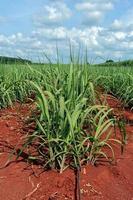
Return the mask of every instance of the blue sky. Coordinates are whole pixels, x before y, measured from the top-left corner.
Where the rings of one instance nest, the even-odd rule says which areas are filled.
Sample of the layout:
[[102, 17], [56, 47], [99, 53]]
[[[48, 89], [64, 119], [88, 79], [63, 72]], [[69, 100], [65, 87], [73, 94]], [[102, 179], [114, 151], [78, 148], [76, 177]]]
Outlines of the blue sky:
[[54, 59], [56, 58], [56, 45], [57, 43], [62, 57], [67, 58], [69, 53], [69, 47], [68, 43], [69, 39], [76, 52], [80, 45], [84, 50], [87, 46], [89, 58], [94, 61], [98, 58], [99, 63], [101, 59], [111, 59], [120, 60], [133, 58], [132, 52], [133, 52], [133, 0], [20, 0], [0, 0], [0, 55], [15, 56], [36, 60], [40, 57], [43, 57], [43, 51]]

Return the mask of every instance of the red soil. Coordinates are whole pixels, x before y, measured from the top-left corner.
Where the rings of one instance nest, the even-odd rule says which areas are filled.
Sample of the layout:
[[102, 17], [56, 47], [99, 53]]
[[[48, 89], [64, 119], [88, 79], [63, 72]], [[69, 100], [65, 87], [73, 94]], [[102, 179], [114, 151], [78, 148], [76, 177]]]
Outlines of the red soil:
[[[34, 165], [30, 165], [22, 158], [15, 162], [15, 155], [11, 158], [14, 162], [10, 162], [7, 166], [0, 169], [0, 200], [75, 200], [75, 174], [71, 169], [67, 169], [64, 173], [60, 174], [55, 171], [48, 171], [42, 172], [41, 167]], [[107, 162], [101, 163], [96, 167], [90, 165], [82, 167], [81, 178], [81, 194], [82, 200], [129, 200], [133, 199], [133, 180], [132, 182], [133, 172], [132, 168], [133, 166], [133, 126], [128, 124], [126, 127], [128, 135], [128, 141], [123, 155], [121, 155], [119, 147], [115, 146], [116, 160], [116, 165], [111, 165]], [[16, 103], [13, 108], [4, 109], [0, 111], [0, 168], [7, 162], [11, 151], [16, 145], [18, 149], [21, 145], [24, 137], [29, 129], [23, 128], [25, 126], [24, 122], [28, 117], [32, 109], [32, 105], [27, 104], [21, 105]], [[119, 101], [113, 99], [112, 97], [108, 96], [107, 99], [108, 104], [115, 108], [115, 114], [123, 113], [127, 119], [131, 121], [133, 118], [133, 112], [122, 109]]]

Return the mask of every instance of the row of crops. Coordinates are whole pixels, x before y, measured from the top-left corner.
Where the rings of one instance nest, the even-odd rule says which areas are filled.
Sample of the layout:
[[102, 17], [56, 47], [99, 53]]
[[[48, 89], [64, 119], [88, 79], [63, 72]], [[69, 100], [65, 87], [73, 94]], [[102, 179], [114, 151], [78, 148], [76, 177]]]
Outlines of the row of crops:
[[[114, 142], [120, 144], [122, 148], [125, 143], [125, 133], [122, 122], [118, 121], [113, 117], [112, 110], [102, 102], [100, 100], [100, 95], [97, 88], [101, 88], [104, 89], [104, 93], [109, 93], [118, 98], [122, 101], [124, 106], [132, 109], [133, 105], [133, 71], [132, 67], [127, 68], [115, 67], [112, 68], [88, 66], [87, 64], [81, 65], [77, 65], [73, 63], [69, 65], [63, 65], [58, 63], [57, 65], [28, 65], [0, 65], [0, 108], [11, 106], [17, 100], [24, 102], [26, 98], [35, 95], [36, 110], [39, 111], [34, 117], [36, 122], [36, 129], [33, 134], [29, 135], [24, 146], [25, 147], [37, 142], [37, 147], [38, 156], [36, 157], [31, 156], [29, 159], [40, 159], [44, 167], [55, 168], [61, 172], [69, 166], [80, 169], [82, 165], [89, 162], [94, 164], [100, 156], [110, 160], [110, 156], [104, 151], [105, 147], [109, 149], [111, 153], [111, 159], [114, 159], [114, 151], [111, 143]], [[116, 123], [121, 130], [122, 137], [122, 141], [112, 137]]]
[[[97, 89], [97, 86], [103, 88], [106, 93], [110, 93], [114, 96], [121, 100], [125, 106], [132, 108], [133, 104], [133, 67], [112, 67], [108, 68], [104, 67], [93, 67], [86, 65], [82, 66], [72, 65], [74, 66], [64, 65], [52, 65], [54, 66], [48, 65], [36, 65], [38, 66], [33, 65], [29, 66], [30, 65], [2, 65], [1, 63], [0, 68], [0, 108], [5, 107], [12, 104], [14, 101], [18, 100], [22, 101], [34, 91], [34, 87], [29, 83], [30, 80], [34, 82], [43, 87], [43, 90], [48, 89], [49, 91], [48, 84], [51, 88], [50, 84], [55, 89], [59, 88], [63, 90], [64, 94], [66, 89], [65, 85], [68, 84], [68, 79], [66, 83], [66, 78], [70, 72], [73, 73], [74, 78], [72, 77], [73, 80], [79, 78], [79, 82], [78, 79], [73, 86], [78, 83], [81, 87], [80, 89], [82, 90], [82, 83], [87, 86], [92, 84], [95, 89]], [[70, 71], [71, 68], [71, 72]]]

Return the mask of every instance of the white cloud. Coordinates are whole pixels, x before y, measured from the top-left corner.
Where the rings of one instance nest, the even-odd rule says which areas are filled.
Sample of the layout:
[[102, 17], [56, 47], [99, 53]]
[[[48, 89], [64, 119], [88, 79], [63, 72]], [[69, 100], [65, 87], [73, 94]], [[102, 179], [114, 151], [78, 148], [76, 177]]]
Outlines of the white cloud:
[[53, 45], [49, 43], [46, 41], [41, 41], [36, 37], [32, 36], [34, 35], [26, 36], [21, 33], [18, 33], [7, 36], [2, 34], [2, 36], [0, 33], [0, 53], [1, 55], [12, 56], [17, 56], [25, 58], [30, 58], [34, 60], [37, 60], [39, 56], [43, 57], [42, 55], [44, 50], [50, 55], [54, 54], [53, 53]]
[[122, 41], [126, 38], [127, 34], [123, 32], [117, 32], [115, 33], [114, 34], [114, 35], [117, 40], [121, 40]]
[[91, 56], [93, 53], [93, 57], [99, 56], [103, 56], [106, 60], [109, 56], [113, 58], [117, 58], [126, 55], [131, 55], [131, 51], [133, 51], [133, 29], [121, 30], [115, 30], [108, 28], [100, 27], [96, 26], [92, 26], [88, 28], [82, 28], [84, 29], [73, 27], [68, 29], [68, 28], [60, 26], [55, 28], [51, 27], [52, 28], [39, 28], [32, 32], [30, 36], [26, 36], [22, 33], [18, 33], [7, 36], [3, 35], [0, 35], [0, 40], [1, 52], [8, 52], [6, 53], [13, 52], [18, 56], [24, 56], [29, 55], [35, 58], [36, 54], [42, 56], [43, 50], [49, 54], [54, 57], [56, 49], [55, 51], [56, 42], [59, 41], [58, 43], [59, 49], [61, 49], [62, 54], [67, 55], [69, 51], [68, 44], [69, 38], [76, 50], [80, 44], [84, 49], [87, 47]]
[[98, 10], [103, 11], [112, 10], [114, 6], [113, 6], [112, 2], [108, 2], [102, 1], [103, 2], [96, 0], [98, 1], [94, 1], [90, 0], [89, 2], [77, 3], [76, 6], [77, 10], [84, 11], [88, 11], [86, 12], [91, 11], [96, 11]]
[[56, 28], [40, 28], [36, 30], [38, 31], [33, 31], [33, 35], [39, 37], [44, 38], [50, 40], [59, 40], [57, 39], [62, 40], [63, 38], [63, 40], [67, 38], [67, 29], [64, 27], [58, 27]]
[[77, 3], [76, 6], [77, 11], [82, 11], [83, 13], [83, 15], [82, 24], [87, 25], [95, 24], [100, 22], [104, 17], [106, 12], [107, 12], [113, 9], [114, 7], [113, 1], [101, 0], [102, 1], [98, 0], [91, 0], [89, 1], [90, 2], [86, 1], [79, 3]]
[[69, 19], [71, 17], [72, 13], [70, 9], [69, 9], [65, 3], [56, 1], [54, 2], [50, 3], [52, 4], [45, 5], [41, 12], [40, 12], [36, 15], [34, 16], [33, 20], [36, 25], [43, 26], [58, 25], [64, 21], [65, 20]]
[[5, 46], [10, 45], [10, 42], [8, 38], [4, 35], [0, 35], [0, 46]]
[[118, 30], [123, 28], [123, 22], [121, 20], [115, 19], [111, 25], [111, 28], [115, 30]]
[[59, 41], [61, 44], [61, 40], [64, 44], [64, 46], [65, 46], [69, 39], [76, 45], [80, 44], [81, 42], [84, 46], [88, 46], [92, 48], [94, 47], [98, 47], [98, 43], [96, 39], [99, 33], [102, 29], [101, 27], [96, 27], [86, 28], [82, 30], [78, 28], [74, 27], [70, 29], [68, 29], [64, 27], [59, 27], [55, 28], [51, 28], [47, 29], [45, 28], [38, 29], [38, 30], [33, 32], [33, 36], [36, 37], [38, 37], [40, 39], [42, 38], [50, 42], [56, 43], [54, 42]]
[[[35, 59], [39, 56], [41, 57], [44, 51], [53, 57], [55, 57], [56, 53], [56, 42], [64, 57], [69, 54], [69, 39], [76, 50], [80, 44], [82, 48], [87, 47], [90, 55], [94, 57], [99, 56], [103, 57], [105, 60], [109, 57], [114, 58], [119, 58], [125, 55], [128, 57], [133, 50], [133, 19], [132, 14], [131, 9], [118, 18], [114, 19], [105, 29], [104, 23], [101, 22], [102, 26], [98, 24], [105, 16], [107, 12], [111, 11], [114, 7], [114, 0], [88, 0], [77, 1], [76, 6], [76, 10], [71, 11], [69, 7], [65, 4], [63, 0], [49, 0], [49, 3], [45, 5], [39, 13], [34, 16], [34, 22], [37, 26], [27, 35], [20, 32], [13, 34], [8, 35], [0, 34], [0, 54], [11, 55], [13, 54], [19, 56], [24, 57], [29, 56]], [[75, 17], [74, 15], [75, 13], [79, 20], [76, 21], [72, 19], [71, 23], [65, 24], [66, 20], [69, 20], [71, 16]], [[82, 23], [87, 26], [80, 26], [80, 17], [82, 21]], [[73, 0], [74, 4], [75, 6], [75, 1]]]

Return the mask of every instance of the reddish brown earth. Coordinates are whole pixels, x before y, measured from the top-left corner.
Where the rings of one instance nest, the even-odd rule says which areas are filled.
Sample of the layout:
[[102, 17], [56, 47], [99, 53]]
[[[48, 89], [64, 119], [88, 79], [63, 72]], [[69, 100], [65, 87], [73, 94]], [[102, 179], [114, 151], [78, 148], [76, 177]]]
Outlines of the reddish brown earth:
[[[4, 167], [2, 167], [7, 161], [9, 158], [11, 150], [15, 147], [20, 148], [25, 135], [29, 132], [25, 125], [24, 121], [27, 120], [31, 110], [33, 110], [33, 106], [29, 104], [21, 105], [17, 103], [12, 107], [14, 108], [2, 109], [0, 112], [0, 181], [0, 200], [75, 200], [75, 174], [71, 169], [67, 169], [64, 173], [60, 174], [55, 171], [48, 171], [42, 172], [41, 167], [34, 165], [30, 165], [22, 158], [15, 162], [15, 156], [11, 158], [13, 162], [11, 162]], [[96, 167], [90, 165], [82, 167], [81, 178], [81, 200], [133, 200], [133, 155], [133, 127], [130, 123], [126, 127], [128, 138], [127, 144], [123, 156], [120, 152], [120, 147], [115, 146], [116, 162], [113, 166], [106, 162], [101, 163]], [[122, 114], [131, 122], [133, 118], [133, 113], [129, 110], [125, 110], [120, 106], [120, 102], [114, 99], [110, 96], [107, 96], [107, 101], [110, 106], [114, 108], [114, 113], [117, 113], [117, 116]]]

